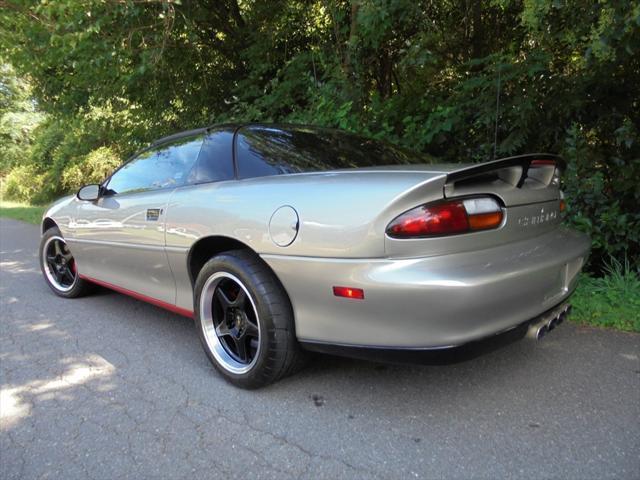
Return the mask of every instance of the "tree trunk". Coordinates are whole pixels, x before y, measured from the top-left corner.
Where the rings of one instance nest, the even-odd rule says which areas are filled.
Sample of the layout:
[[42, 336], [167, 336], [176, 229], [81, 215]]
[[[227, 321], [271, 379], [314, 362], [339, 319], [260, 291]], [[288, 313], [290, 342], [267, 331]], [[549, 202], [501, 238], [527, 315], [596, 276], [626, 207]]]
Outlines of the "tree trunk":
[[480, 1], [476, 0], [472, 0], [472, 27], [473, 31], [471, 39], [471, 57], [472, 59], [484, 57], [484, 31], [482, 21], [482, 6]]
[[354, 76], [352, 60], [352, 54], [355, 47], [357, 32], [357, 16], [360, 5], [358, 0], [353, 0], [351, 5], [350, 28], [350, 32], [343, 61], [343, 70], [348, 81], [354, 80]]
[[391, 57], [387, 49], [383, 48], [380, 54], [378, 73], [376, 82], [378, 91], [380, 95], [383, 99], [389, 98], [392, 93], [392, 69], [393, 65]]

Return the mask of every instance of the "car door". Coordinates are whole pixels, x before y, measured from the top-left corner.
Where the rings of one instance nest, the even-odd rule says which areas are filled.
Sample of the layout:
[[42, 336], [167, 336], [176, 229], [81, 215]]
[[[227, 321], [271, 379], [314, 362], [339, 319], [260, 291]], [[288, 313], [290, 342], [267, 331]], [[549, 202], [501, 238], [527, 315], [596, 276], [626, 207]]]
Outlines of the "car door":
[[103, 185], [103, 193], [97, 201], [81, 201], [78, 209], [73, 249], [80, 274], [103, 283], [143, 295], [148, 299], [175, 304], [175, 283], [165, 251], [165, 224], [167, 205], [172, 194], [177, 187], [185, 184], [195, 163], [204, 138], [200, 135], [184, 138], [146, 150], [115, 172]]
[[187, 269], [189, 251], [196, 241], [215, 232], [220, 233], [227, 231], [228, 209], [230, 198], [224, 187], [235, 179], [235, 171], [232, 153], [235, 128], [230, 127], [223, 127], [209, 131], [201, 150], [197, 163], [190, 175], [187, 184], [176, 189], [171, 198], [166, 219], [166, 249], [172, 271], [176, 280], [176, 305], [187, 310], [193, 310], [193, 289], [189, 273]]

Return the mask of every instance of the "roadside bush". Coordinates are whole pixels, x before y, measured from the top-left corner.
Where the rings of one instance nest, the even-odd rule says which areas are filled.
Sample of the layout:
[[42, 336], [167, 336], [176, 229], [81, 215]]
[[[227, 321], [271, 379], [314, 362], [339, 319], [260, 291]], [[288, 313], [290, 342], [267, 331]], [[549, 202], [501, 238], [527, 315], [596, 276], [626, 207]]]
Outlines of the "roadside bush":
[[121, 160], [117, 154], [109, 147], [100, 147], [87, 155], [78, 163], [67, 166], [62, 173], [62, 185], [65, 191], [69, 192], [74, 191], [86, 184], [102, 182], [108, 175], [120, 165]]
[[6, 198], [22, 202], [33, 203], [37, 203], [45, 184], [47, 175], [38, 169], [37, 165], [29, 164], [15, 167], [10, 172], [4, 181], [4, 191], [3, 193]]
[[[141, 112], [135, 107], [124, 101], [115, 99], [100, 106], [92, 105], [72, 115], [50, 116], [33, 130], [33, 143], [20, 164], [28, 167], [30, 172], [46, 174], [45, 178], [23, 179], [27, 182], [22, 188], [12, 180], [12, 186], [4, 192], [7, 199], [40, 203], [47, 203], [89, 182], [100, 181], [120, 164], [120, 159], [140, 148], [147, 138], [154, 138], [153, 123], [140, 118]], [[25, 177], [25, 169], [20, 169], [11, 178]], [[42, 189], [36, 192], [29, 187], [36, 180]]]
[[598, 149], [594, 148], [595, 131], [582, 129], [576, 124], [569, 129], [563, 154], [568, 163], [564, 178], [564, 189], [567, 197], [568, 221], [570, 225], [590, 235], [592, 242], [592, 252], [589, 266], [592, 273], [601, 274], [610, 269], [611, 261], [605, 263], [606, 259], [613, 258], [621, 262], [627, 261], [632, 265], [640, 265], [640, 182], [640, 156], [637, 151], [639, 141], [636, 129], [625, 129], [624, 125], [615, 131], [615, 141]]

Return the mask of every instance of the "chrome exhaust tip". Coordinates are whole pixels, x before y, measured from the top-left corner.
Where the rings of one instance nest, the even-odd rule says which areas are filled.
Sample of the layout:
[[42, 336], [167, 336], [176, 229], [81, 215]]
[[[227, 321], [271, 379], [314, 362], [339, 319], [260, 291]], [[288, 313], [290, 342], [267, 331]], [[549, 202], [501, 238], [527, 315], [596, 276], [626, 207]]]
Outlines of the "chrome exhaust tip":
[[557, 318], [557, 325], [558, 325], [564, 322], [565, 318], [566, 320], [567, 313], [563, 312]]
[[529, 326], [527, 333], [527, 337], [535, 340], [539, 340], [543, 338], [547, 334], [549, 330], [547, 322], [538, 322]]
[[547, 325], [543, 325], [539, 327], [536, 332], [536, 340], [541, 340], [549, 331], [549, 329]]
[[571, 304], [559, 307], [543, 317], [536, 320], [529, 325], [526, 336], [531, 339], [538, 340], [542, 339], [546, 334], [553, 330], [563, 322], [571, 310]]

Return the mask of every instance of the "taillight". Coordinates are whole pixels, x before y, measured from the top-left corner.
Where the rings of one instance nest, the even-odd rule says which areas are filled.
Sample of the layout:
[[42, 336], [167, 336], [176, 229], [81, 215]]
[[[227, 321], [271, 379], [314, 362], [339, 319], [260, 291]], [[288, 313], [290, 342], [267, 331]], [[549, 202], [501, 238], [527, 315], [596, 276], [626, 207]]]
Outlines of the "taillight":
[[496, 199], [489, 197], [479, 197], [419, 206], [399, 216], [390, 223], [387, 229], [387, 234], [392, 237], [399, 238], [405, 238], [449, 235], [496, 228], [501, 225], [503, 218], [503, 211]]

